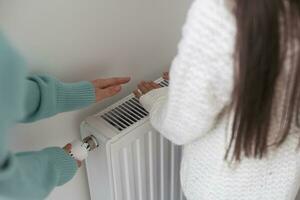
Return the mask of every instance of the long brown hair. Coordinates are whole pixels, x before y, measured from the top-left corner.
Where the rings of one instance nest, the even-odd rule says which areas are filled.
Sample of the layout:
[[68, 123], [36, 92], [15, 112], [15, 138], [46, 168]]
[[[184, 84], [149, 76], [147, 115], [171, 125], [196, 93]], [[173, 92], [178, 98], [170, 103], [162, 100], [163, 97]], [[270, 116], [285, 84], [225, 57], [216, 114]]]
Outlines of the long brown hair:
[[[276, 84], [280, 75], [283, 71], [287, 59], [291, 60], [288, 72], [288, 81], [281, 120], [279, 133], [280, 137], [276, 143], [279, 146], [284, 142], [289, 133], [290, 127], [294, 120], [299, 122], [298, 118], [300, 98], [300, 64], [299, 53], [300, 21], [300, 0], [235, 0], [235, 10], [237, 25], [237, 34], [235, 59], [236, 63], [235, 76], [235, 84], [231, 107], [234, 112], [234, 116], [231, 139], [227, 154], [232, 147], [234, 160], [240, 160], [242, 156], [260, 158], [264, 157], [268, 151], [267, 141], [269, 137], [272, 114], [274, 107], [274, 100]], [[287, 54], [288, 50], [292, 52], [292, 56]]]

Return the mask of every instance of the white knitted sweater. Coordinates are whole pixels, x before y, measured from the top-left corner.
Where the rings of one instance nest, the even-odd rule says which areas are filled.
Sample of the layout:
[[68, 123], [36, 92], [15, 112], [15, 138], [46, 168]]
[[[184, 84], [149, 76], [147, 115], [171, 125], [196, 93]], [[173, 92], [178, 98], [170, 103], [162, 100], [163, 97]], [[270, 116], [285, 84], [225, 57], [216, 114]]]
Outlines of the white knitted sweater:
[[196, 0], [191, 7], [186, 24], [183, 31], [183, 38], [179, 46], [179, 52], [173, 63], [170, 73], [171, 80], [169, 89], [165, 88], [154, 90], [141, 97], [141, 102], [150, 113], [152, 125], [167, 138], [177, 144], [184, 145], [183, 159], [181, 169], [181, 180], [184, 192], [188, 200], [294, 200], [300, 185], [300, 154], [296, 151], [299, 139], [294, 130], [280, 148], [271, 150], [267, 158], [260, 160], [244, 158], [241, 163], [233, 166], [224, 161], [224, 157], [230, 132], [228, 128], [231, 124], [229, 115], [224, 116], [217, 124], [216, 118], [230, 101], [233, 84], [233, 55], [236, 31], [235, 20], [230, 10], [223, 0]]

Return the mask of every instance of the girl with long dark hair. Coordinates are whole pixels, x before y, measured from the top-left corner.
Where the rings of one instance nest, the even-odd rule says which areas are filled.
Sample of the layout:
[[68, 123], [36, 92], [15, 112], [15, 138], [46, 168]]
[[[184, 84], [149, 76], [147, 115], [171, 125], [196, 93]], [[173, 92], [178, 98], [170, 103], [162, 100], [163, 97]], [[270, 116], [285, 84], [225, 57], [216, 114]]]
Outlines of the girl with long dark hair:
[[141, 102], [150, 113], [152, 125], [167, 138], [179, 145], [184, 145], [183, 157], [181, 169], [181, 180], [184, 192], [188, 200], [245, 200], [288, 200], [295, 199], [300, 185], [299, 116], [300, 100], [300, 56], [299, 48], [300, 26], [300, 0], [196, 0], [189, 13], [177, 55], [171, 68], [169, 89], [160, 87], [152, 82], [141, 82], [135, 94], [139, 97]]

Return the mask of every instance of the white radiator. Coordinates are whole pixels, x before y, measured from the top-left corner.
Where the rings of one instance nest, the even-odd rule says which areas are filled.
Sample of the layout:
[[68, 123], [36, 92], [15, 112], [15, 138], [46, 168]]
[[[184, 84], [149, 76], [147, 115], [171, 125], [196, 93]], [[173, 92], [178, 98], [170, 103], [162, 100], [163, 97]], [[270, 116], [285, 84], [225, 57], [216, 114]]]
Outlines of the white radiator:
[[[86, 162], [87, 172], [91, 198], [93, 200], [182, 200], [184, 199], [180, 185], [179, 171], [181, 159], [181, 148], [171, 143], [154, 130], [151, 126], [149, 121], [148, 112], [142, 107], [134, 96], [130, 95], [99, 113], [86, 119], [81, 125], [81, 134], [82, 138], [93, 134], [97, 139], [99, 143], [99, 148], [90, 154]], [[162, 80], [157, 81], [162, 86], [168, 86], [168, 81]]]

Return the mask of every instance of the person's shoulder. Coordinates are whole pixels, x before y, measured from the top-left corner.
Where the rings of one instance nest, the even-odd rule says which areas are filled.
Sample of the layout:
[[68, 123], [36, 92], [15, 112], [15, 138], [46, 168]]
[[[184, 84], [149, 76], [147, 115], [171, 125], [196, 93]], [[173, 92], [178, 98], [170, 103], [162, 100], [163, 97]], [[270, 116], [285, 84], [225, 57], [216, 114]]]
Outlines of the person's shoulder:
[[[236, 32], [236, 21], [232, 11], [226, 6], [227, 0], [195, 0], [191, 6], [187, 17], [186, 22], [183, 28], [183, 39], [190, 41], [185, 43], [195, 45], [202, 49], [203, 44], [206, 49], [209, 48], [221, 47], [223, 43], [227, 47], [231, 48]], [[229, 49], [225, 50], [229, 52]]]
[[194, 0], [190, 7], [189, 14], [190, 15], [205, 17], [205, 15], [210, 16], [214, 16], [218, 17], [222, 16], [222, 18], [227, 15], [227, 17], [234, 17], [233, 13], [234, 7], [234, 1], [232, 0]]

